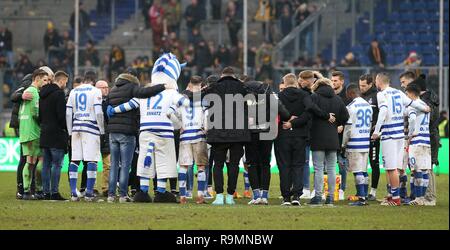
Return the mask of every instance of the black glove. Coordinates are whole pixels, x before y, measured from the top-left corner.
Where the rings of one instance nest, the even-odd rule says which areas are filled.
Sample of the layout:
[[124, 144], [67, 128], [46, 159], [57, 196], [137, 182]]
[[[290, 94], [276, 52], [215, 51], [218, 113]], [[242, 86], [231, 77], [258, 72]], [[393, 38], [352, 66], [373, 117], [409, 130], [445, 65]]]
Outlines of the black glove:
[[340, 152], [339, 152], [342, 157], [345, 158], [346, 158], [346, 147], [341, 147]]

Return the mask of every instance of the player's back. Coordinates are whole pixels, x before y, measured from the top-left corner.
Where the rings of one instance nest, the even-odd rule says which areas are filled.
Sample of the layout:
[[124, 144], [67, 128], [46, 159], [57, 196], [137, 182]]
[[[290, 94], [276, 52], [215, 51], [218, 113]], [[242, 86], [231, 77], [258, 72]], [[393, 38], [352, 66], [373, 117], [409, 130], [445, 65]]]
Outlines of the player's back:
[[68, 108], [72, 108], [73, 116], [73, 121], [72, 132], [84, 132], [93, 134], [100, 135], [100, 130], [96, 120], [95, 106], [101, 106], [102, 100], [102, 95], [100, 90], [91, 85], [87, 84], [82, 84], [76, 88], [71, 91], [67, 105]]
[[178, 112], [180, 113], [181, 117], [182, 127], [183, 131], [180, 135], [180, 143], [194, 143], [200, 141], [205, 140], [206, 137], [202, 129], [204, 128], [204, 124], [205, 115], [204, 108], [201, 100], [195, 100], [197, 101], [192, 101], [188, 107], [184, 107], [182, 106], [178, 108]]
[[[430, 147], [430, 135], [429, 131], [430, 113], [425, 113], [411, 107], [408, 108], [410, 116], [414, 112], [416, 116], [414, 130], [413, 134], [417, 135], [415, 136], [411, 139], [410, 145], [418, 145]], [[426, 105], [424, 101], [423, 101], [419, 99], [417, 101], [421, 103], [422, 105]]]
[[368, 152], [370, 147], [370, 136], [372, 117], [372, 113], [373, 113], [371, 105], [361, 97], [358, 97], [353, 100], [347, 107], [349, 111], [351, 123], [347, 125], [351, 126], [350, 136], [347, 147], [348, 151], [357, 152]]
[[149, 98], [143, 99], [138, 99], [139, 103], [140, 113], [140, 131], [148, 131], [156, 134], [161, 137], [166, 138], [174, 138], [173, 132], [174, 128], [171, 120], [167, 116], [167, 111], [171, 106], [179, 101], [183, 98], [176, 90], [171, 89], [160, 92], [158, 95]]
[[386, 118], [381, 128], [382, 135], [381, 138], [382, 140], [389, 139], [404, 139], [404, 114], [405, 106], [404, 101], [405, 95], [399, 90], [395, 89], [391, 87], [389, 87], [382, 91], [377, 94], [377, 98], [379, 102], [379, 108], [386, 108], [387, 112]]

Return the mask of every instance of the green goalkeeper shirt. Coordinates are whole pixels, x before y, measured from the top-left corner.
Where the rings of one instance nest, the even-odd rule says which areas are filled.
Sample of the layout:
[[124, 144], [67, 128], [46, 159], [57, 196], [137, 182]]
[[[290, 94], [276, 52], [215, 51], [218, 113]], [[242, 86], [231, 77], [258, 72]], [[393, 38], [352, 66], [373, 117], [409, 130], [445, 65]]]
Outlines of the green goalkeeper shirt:
[[27, 88], [24, 92], [28, 92], [32, 94], [33, 98], [29, 101], [25, 100], [21, 103], [19, 113], [19, 137], [21, 143], [35, 140], [40, 138], [40, 127], [38, 122], [39, 108], [39, 95], [38, 90], [35, 86], [31, 85], [31, 86]]

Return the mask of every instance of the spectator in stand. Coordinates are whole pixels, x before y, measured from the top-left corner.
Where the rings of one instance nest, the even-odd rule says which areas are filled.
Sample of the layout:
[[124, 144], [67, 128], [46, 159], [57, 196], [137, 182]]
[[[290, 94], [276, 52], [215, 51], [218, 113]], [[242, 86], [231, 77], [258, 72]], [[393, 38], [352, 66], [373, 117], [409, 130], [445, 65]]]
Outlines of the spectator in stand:
[[256, 68], [256, 72], [257, 76], [256, 79], [262, 81], [266, 78], [272, 78], [273, 71], [272, 62], [272, 57], [273, 45], [266, 41], [264, 41], [260, 47], [256, 52], [255, 64]]
[[161, 0], [154, 0], [154, 1], [149, 10], [148, 13], [149, 18], [150, 26], [151, 27], [153, 28], [156, 24], [158, 17], [162, 17], [164, 20], [164, 9], [161, 4]]
[[240, 18], [237, 14], [236, 5], [234, 1], [229, 1], [227, 5], [227, 7], [225, 17], [225, 22], [227, 25], [229, 33], [231, 44], [233, 46], [237, 46], [238, 42], [238, 33], [241, 28]]
[[210, 0], [212, 16], [213, 20], [220, 20], [221, 18], [221, 12], [222, 0]]
[[237, 68], [241, 69], [243, 66], [243, 50], [244, 45], [242, 41], [239, 41], [237, 46], [232, 47], [230, 51], [231, 57], [231, 65]]
[[61, 37], [60, 37], [58, 32], [54, 27], [53, 23], [50, 20], [47, 24], [47, 28], [43, 39], [44, 44], [44, 48], [47, 55], [47, 59], [50, 64], [53, 62], [53, 58], [59, 58], [60, 56]]
[[219, 48], [214, 57], [214, 65], [217, 67], [222, 68], [226, 67], [231, 64], [231, 56], [230, 52], [226, 46], [224, 45], [220, 45]]
[[168, 1], [163, 5], [165, 18], [167, 21], [167, 26], [168, 32], [174, 32], [179, 36], [180, 25], [181, 21], [181, 4], [179, 0], [171, 0], [169, 1]]
[[21, 79], [25, 77], [25, 75], [30, 74], [33, 72], [34, 67], [33, 65], [26, 54], [21, 54], [20, 57], [19, 61], [16, 63], [15, 70], [17, 79]]
[[360, 66], [360, 64], [352, 52], [348, 52], [345, 56], [341, 61], [341, 65], [339, 66], [346, 67], [356, 67]]
[[100, 71], [101, 71], [103, 76], [105, 76], [107, 82], [111, 82], [109, 72], [110, 74], [110, 66], [109, 62], [110, 58], [109, 53], [107, 53], [103, 55], [102, 60], [100, 64]]
[[272, 8], [271, 4], [269, 0], [259, 0], [259, 3], [257, 11], [255, 16], [255, 20], [258, 21], [262, 22], [262, 27], [263, 35], [265, 39], [271, 42], [273, 41], [272, 32], [271, 22], [272, 18]]
[[204, 73], [204, 69], [210, 66], [211, 66], [212, 62], [211, 60], [212, 56], [210, 53], [209, 49], [206, 44], [207, 43], [203, 40], [199, 42], [199, 43], [195, 50], [195, 57], [194, 55], [195, 60], [195, 64], [197, 67], [197, 74], [203, 77]]
[[[81, 2], [80, 1], [79, 8], [79, 23], [80, 41], [80, 45], [84, 45], [86, 41], [90, 39], [90, 40], [94, 41], [95, 40], [90, 30], [90, 19], [89, 15], [84, 9], [83, 3]], [[73, 12], [70, 18], [70, 23], [72, 30], [75, 30], [75, 13]]]
[[294, 17], [295, 21], [295, 25], [297, 26], [301, 24], [310, 14], [310, 13], [308, 10], [308, 5], [305, 3], [301, 3], [303, 4], [299, 5], [297, 9]]
[[184, 17], [186, 20], [187, 31], [188, 37], [188, 42], [191, 43], [193, 42], [193, 30], [202, 19], [202, 13], [201, 6], [199, 6], [198, 1], [199, 0], [191, 0], [191, 4], [187, 7], [184, 13]]
[[124, 71], [126, 66], [125, 59], [125, 53], [123, 49], [117, 45], [113, 45], [110, 54], [110, 58], [109, 62], [110, 66], [110, 79], [115, 79], [120, 73]]
[[[397, 66], [404, 67], [405, 67], [407, 71], [409, 67], [420, 67], [421, 65], [422, 60], [419, 55], [415, 51], [411, 51], [406, 59], [401, 63]], [[416, 75], [420, 75], [421, 74], [421, 70], [419, 69], [412, 69]]]
[[326, 68], [327, 66], [326, 62], [324, 60], [321, 55], [322, 54], [317, 54], [313, 62], [312, 63], [312, 67], [315, 68]]
[[149, 29], [150, 27], [149, 12], [150, 7], [152, 6], [153, 0], [141, 0], [142, 12], [143, 18], [144, 16], [145, 29]]
[[164, 18], [162, 16], [158, 16], [156, 19], [156, 21], [151, 23], [152, 33], [153, 45], [158, 47], [162, 47], [163, 45], [163, 41], [165, 40], [165, 36], [167, 36], [167, 32], [166, 19], [162, 19]]
[[82, 52], [81, 57], [81, 64], [87, 66], [86, 63], [86, 61], [90, 61], [92, 65], [93, 66], [97, 67], [100, 63], [100, 61], [97, 49], [94, 46], [94, 45], [93, 41], [89, 40], [86, 45], [86, 49]]
[[440, 112], [440, 115], [438, 120], [439, 126], [439, 134], [441, 138], [449, 138], [449, 132], [448, 119], [448, 115], [447, 111], [444, 110]]
[[378, 41], [376, 39], [372, 40], [372, 41], [368, 50], [368, 56], [372, 66], [383, 68], [385, 67], [386, 63], [385, 64], [386, 57], [384, 49], [380, 46]]
[[275, 7], [275, 17], [276, 19], [280, 19], [282, 17], [284, 10], [284, 8], [288, 8], [289, 13], [293, 13], [293, 1], [285, 0], [276, 0]]
[[199, 43], [200, 41], [204, 40], [201, 34], [200, 33], [199, 27], [196, 27], [192, 29], [192, 38], [191, 36], [192, 40], [189, 42], [195, 45]]
[[[67, 44], [67, 47], [64, 48], [63, 53], [63, 64], [66, 68], [67, 69], [66, 72], [73, 72], [74, 63], [75, 49], [75, 45], [73, 41], [69, 41]], [[45, 61], [44, 64], [45, 66]]]
[[0, 25], [0, 55], [4, 55], [7, 57], [7, 61], [10, 68], [14, 68], [14, 63], [13, 44], [13, 37], [11, 32], [5, 27], [1, 24]]
[[292, 17], [292, 10], [289, 4], [284, 4], [282, 10], [282, 11], [278, 19], [280, 20], [280, 25], [282, 37], [284, 37], [291, 32], [292, 28], [293, 28]]
[[256, 54], [257, 50], [256, 46], [252, 46], [248, 49], [247, 60], [248, 73], [249, 75], [253, 75], [255, 74]]

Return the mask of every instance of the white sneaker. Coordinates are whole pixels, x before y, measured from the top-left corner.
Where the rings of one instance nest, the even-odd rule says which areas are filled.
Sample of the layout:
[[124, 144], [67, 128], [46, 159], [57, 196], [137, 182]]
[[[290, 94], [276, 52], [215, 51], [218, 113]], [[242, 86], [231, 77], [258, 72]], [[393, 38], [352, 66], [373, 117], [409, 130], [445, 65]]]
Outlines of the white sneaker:
[[80, 198], [75, 196], [71, 196], [70, 201], [75, 202], [81, 201], [80, 200]]
[[80, 199], [81, 198], [85, 197], [86, 191], [80, 192], [77, 188], [76, 190], [77, 195]]
[[115, 197], [113, 196], [108, 196], [107, 201], [109, 203], [114, 203], [115, 201]]
[[339, 189], [339, 200], [341, 201], [345, 200], [345, 192], [343, 190]]
[[186, 194], [186, 198], [189, 199], [193, 199], [192, 192], [193, 191], [187, 191]]
[[121, 197], [119, 199], [119, 203], [129, 203], [134, 201], [130, 198], [131, 197], [126, 196]]
[[308, 189], [303, 189], [303, 193], [300, 197], [300, 199], [310, 199], [311, 197], [311, 191]]
[[311, 198], [315, 197], [315, 190], [313, 189], [310, 193], [310, 198]]
[[417, 206], [424, 206], [425, 204], [425, 199], [422, 197], [418, 198], [416, 198], [408, 203], [408, 205]]
[[256, 204], [264, 205], [268, 205], [269, 203], [268, 204], [268, 199], [266, 198], [257, 198], [261, 200]]
[[253, 199], [248, 202], [248, 205], [255, 205], [260, 204], [261, 198], [256, 198], [258, 199]]
[[426, 199], [424, 199], [424, 205], [427, 206], [436, 206], [436, 200], [430, 201]]

